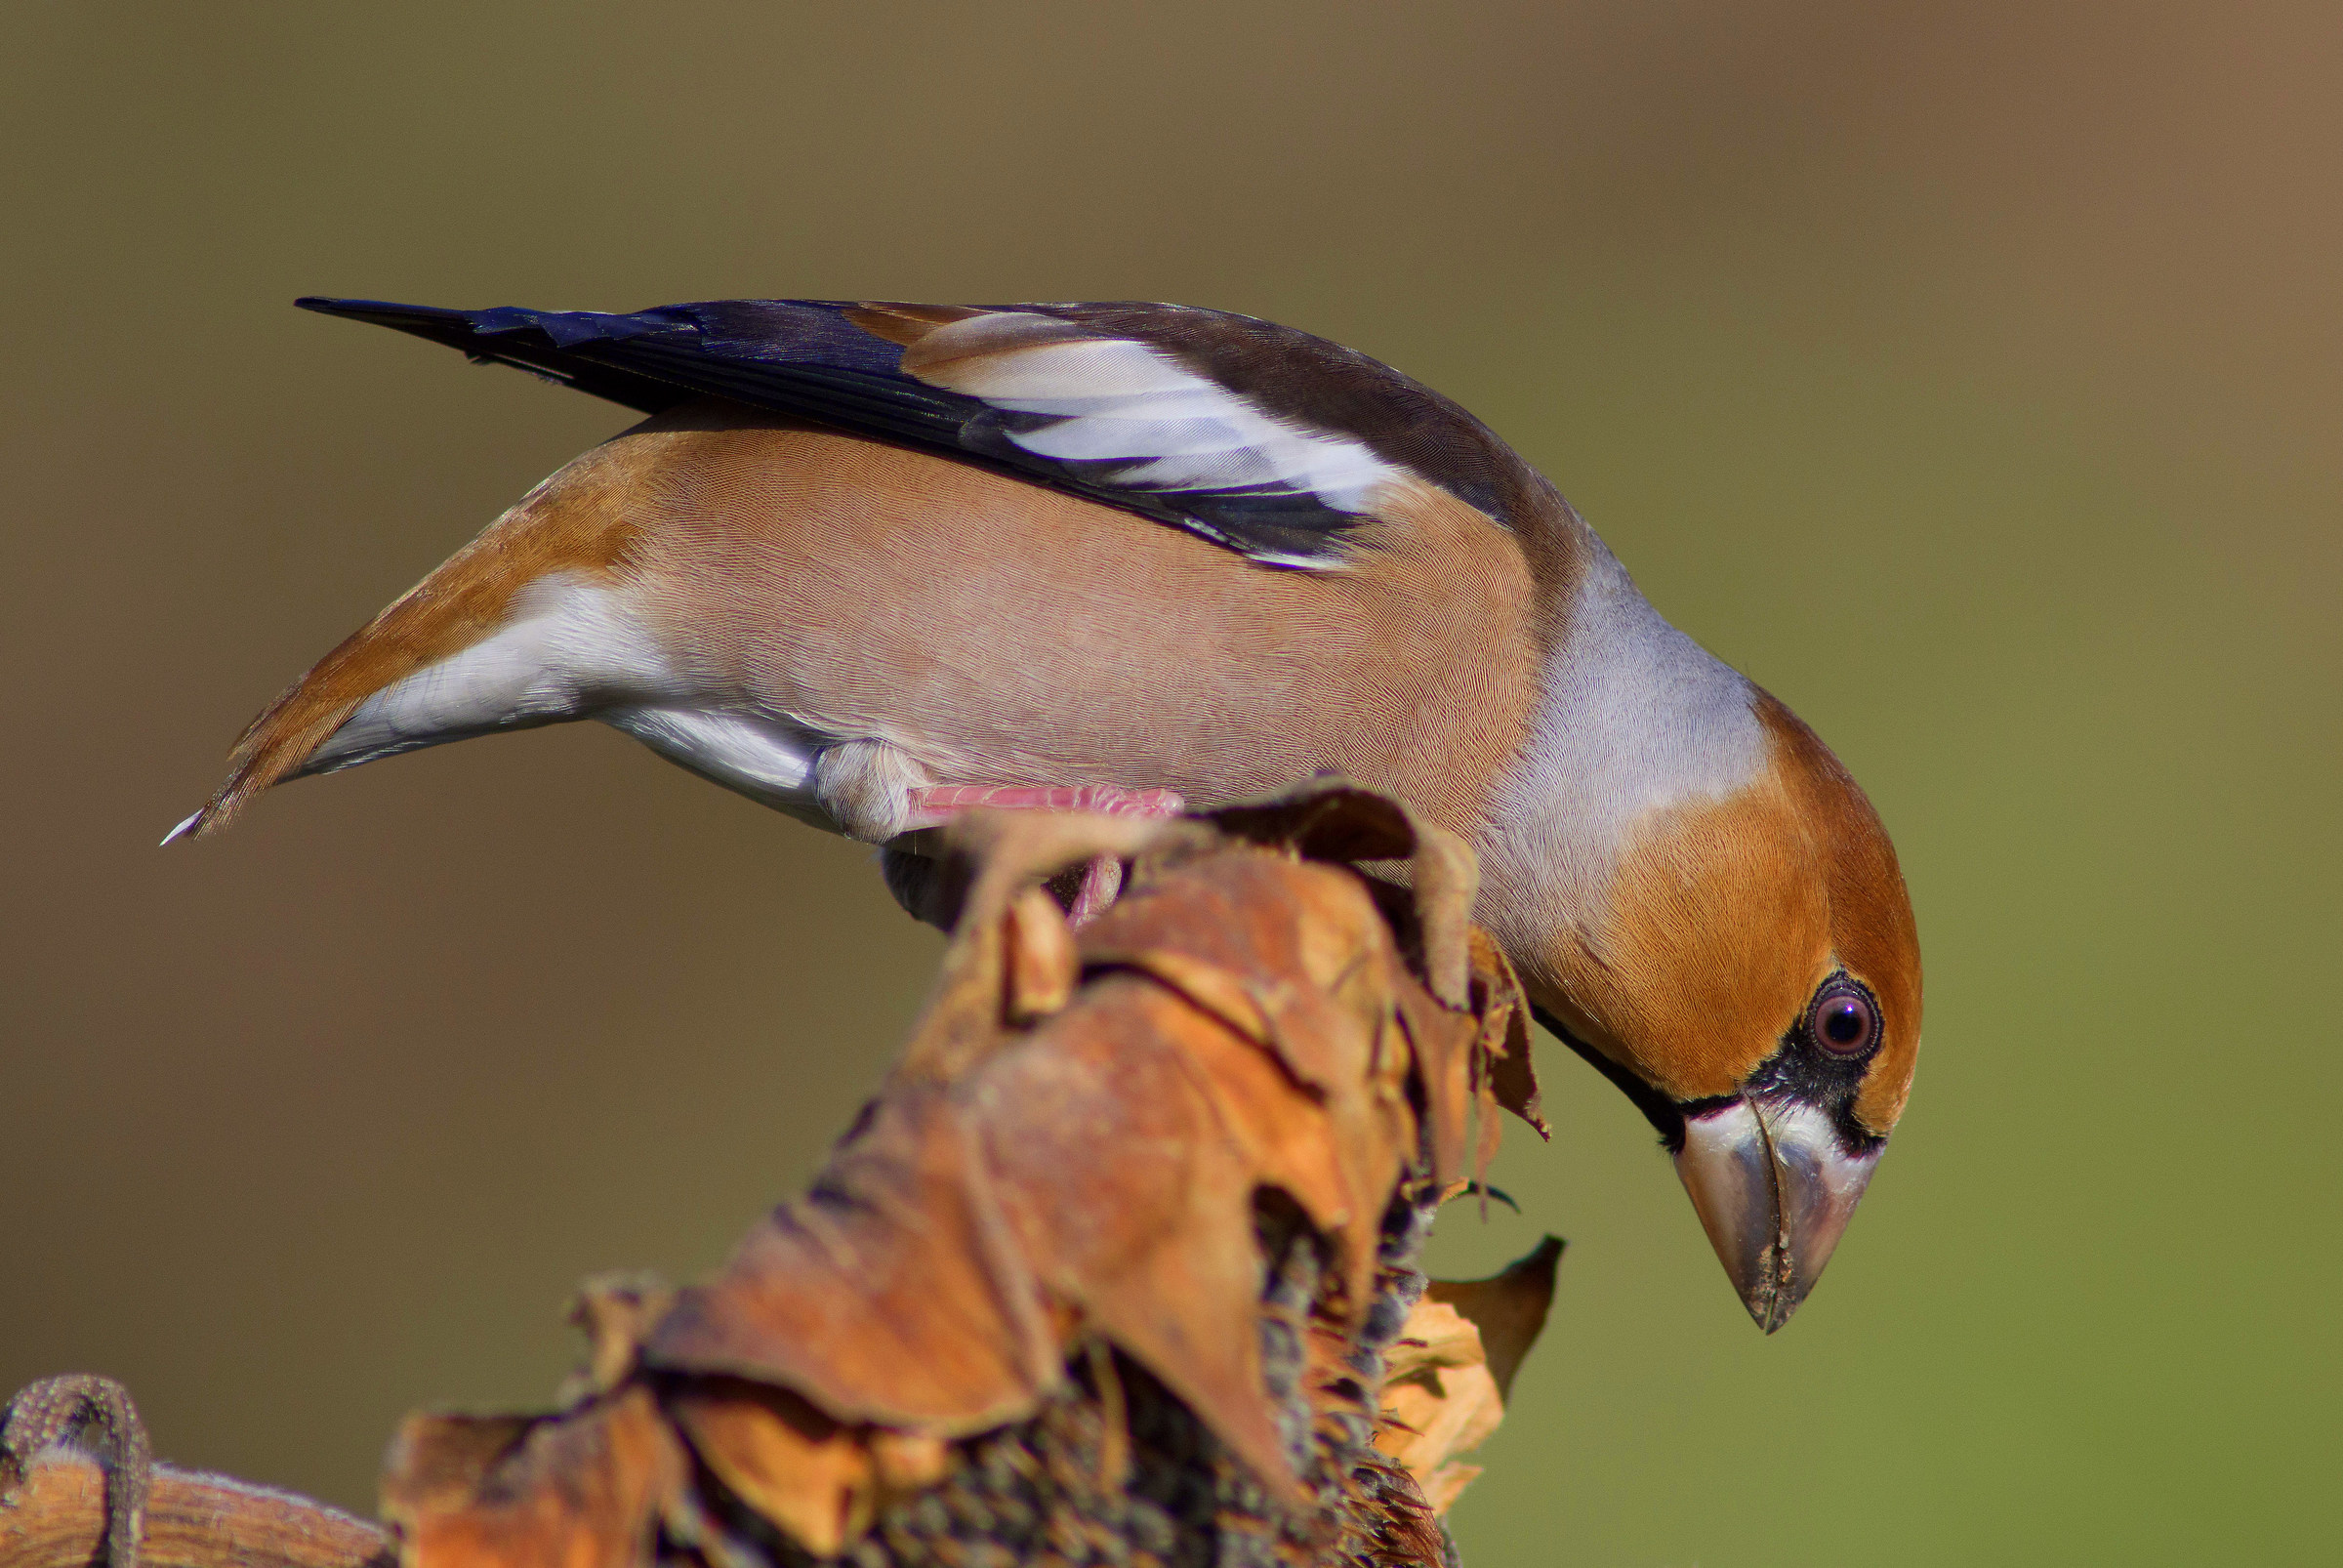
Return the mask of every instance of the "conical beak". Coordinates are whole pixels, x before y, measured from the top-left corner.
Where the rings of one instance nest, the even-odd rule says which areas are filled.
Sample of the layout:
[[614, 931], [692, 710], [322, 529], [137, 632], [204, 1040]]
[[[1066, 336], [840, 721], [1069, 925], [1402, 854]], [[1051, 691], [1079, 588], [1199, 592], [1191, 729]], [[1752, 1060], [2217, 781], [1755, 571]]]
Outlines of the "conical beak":
[[1684, 1146], [1675, 1156], [1676, 1167], [1715, 1251], [1756, 1324], [1769, 1335], [1783, 1325], [1810, 1291], [1833, 1250], [1877, 1163], [1879, 1146], [1860, 1155], [1847, 1154], [1826, 1115], [1808, 1106], [1739, 1099], [1723, 1109], [1686, 1120]]

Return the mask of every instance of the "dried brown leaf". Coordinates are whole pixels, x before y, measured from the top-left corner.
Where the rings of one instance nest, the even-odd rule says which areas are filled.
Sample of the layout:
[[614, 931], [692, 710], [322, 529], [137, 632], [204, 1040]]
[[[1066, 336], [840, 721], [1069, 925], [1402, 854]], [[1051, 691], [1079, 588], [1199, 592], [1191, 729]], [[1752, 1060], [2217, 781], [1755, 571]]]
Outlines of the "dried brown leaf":
[[[1341, 1175], [1338, 1212], [1309, 1191], [1293, 1190], [1324, 1228], [1343, 1233], [1342, 1263], [1352, 1302], [1362, 1302], [1372, 1267], [1374, 1233], [1400, 1165], [1414, 1157], [1418, 1135], [1405, 1082], [1420, 1060], [1400, 1048], [1394, 1025], [1399, 1012], [1436, 1014], [1443, 1011], [1407, 969], [1366, 885], [1349, 871], [1226, 848], [1183, 875], [1150, 880], [1083, 932], [1081, 946], [1086, 966], [1130, 970], [1158, 980], [1248, 1040], [1263, 1045], [1324, 1109], [1325, 1124], [1310, 1131]], [[1436, 1126], [1447, 1105], [1441, 1080], [1425, 1074]], [[1463, 1018], [1461, 1039], [1471, 1039], [1471, 1019]]]
[[781, 1207], [751, 1232], [720, 1276], [685, 1291], [644, 1345], [646, 1362], [665, 1371], [742, 1377], [796, 1390], [841, 1421], [959, 1434], [1022, 1416], [1060, 1374], [1056, 1344], [1021, 1261], [1002, 1235], [989, 1181], [976, 1169], [960, 1097], [948, 1090], [920, 1086], [883, 1099], [838, 1150], [806, 1198]]
[[1530, 1033], [1530, 1007], [1511, 964], [1494, 938], [1477, 927], [1470, 932], [1474, 1010], [1484, 1020], [1484, 1049], [1491, 1062], [1488, 1084], [1497, 1103], [1525, 1122], [1543, 1138], [1550, 1138], [1550, 1131], [1541, 1114], [1541, 1093], [1534, 1069]]
[[[393, 1444], [383, 1498], [407, 1568], [634, 1568], [658, 1560], [730, 1568], [766, 1564], [765, 1527], [827, 1558], [871, 1533], [894, 1561], [957, 1563], [983, 1535], [987, 1496], [1047, 1512], [1047, 1551], [1110, 1552], [1144, 1489], [1176, 1474], [1189, 1499], [1153, 1527], [1255, 1539], [1259, 1560], [1433, 1566], [1448, 1551], [1436, 1516], [1476, 1470], [1455, 1458], [1484, 1438], [1551, 1298], [1555, 1243], [1492, 1280], [1432, 1287], [1394, 1344], [1379, 1309], [1413, 1281], [1389, 1226], [1492, 1149], [1500, 1104], [1540, 1125], [1520, 994], [1500, 953], [1467, 924], [1477, 876], [1469, 849], [1394, 803], [1332, 778], [1202, 823], [973, 813], [936, 839], [963, 913], [930, 1007], [883, 1091], [806, 1194], [760, 1223], [715, 1281], [679, 1292], [641, 1276], [591, 1282], [572, 1308], [588, 1356], [555, 1417], [413, 1417]], [[160, 1469], [150, 1509], [146, 1568], [387, 1568], [385, 1536], [310, 1504]], [[68, 1452], [32, 1466], [0, 1521], [0, 1561], [80, 1568], [100, 1535], [98, 1471]], [[1125, 900], [1078, 935], [1040, 880], [1101, 855], [1131, 863]], [[983, 1491], [1002, 1457], [1042, 1495]], [[221, 1511], [208, 1539], [185, 1517], [199, 1495]]]
[[[1294, 1486], [1264, 1384], [1255, 1321], [1263, 1272], [1252, 1229], [1253, 1194], [1265, 1178], [1290, 1174], [1305, 1193], [1346, 1219], [1350, 1196], [1327, 1168], [1295, 1169], [1315, 1150], [1293, 1122], [1323, 1122], [1323, 1113], [1257, 1048], [1159, 988], [1127, 979], [1098, 988], [1093, 1005], [1061, 1016], [1032, 1048], [1018, 1052], [975, 1089], [988, 1130], [986, 1148], [1013, 1224], [1042, 1284], [1096, 1330], [1147, 1366], [1273, 1486]], [[1241, 1122], [1222, 1112], [1242, 1104]]]
[[1050, 965], [1039, 949], [1055, 946], [1054, 936], [1028, 916], [1020, 940], [1019, 924], [1009, 912], [1036, 884], [1058, 870], [1102, 855], [1128, 857], [1183, 831], [1187, 825], [1118, 816], [978, 810], [966, 813], [934, 836], [947, 879], [967, 887], [930, 1003], [895, 1069], [895, 1081], [948, 1082], [996, 1042], [1003, 1026], [1013, 1021], [1012, 958], [1028, 973], [1046, 972]]
[[1070, 999], [1079, 971], [1079, 958], [1066, 918], [1054, 899], [1040, 887], [1025, 887], [1010, 903], [1004, 921], [1005, 1011], [1007, 1022], [1025, 1026], [1061, 1010]]
[[[1251, 1229], [1254, 1193], [1264, 1184], [1288, 1190], [1337, 1244], [1345, 1300], [1364, 1310], [1382, 1208], [1418, 1140], [1404, 1083], [1414, 1061], [1393, 1029], [1400, 993], [1460, 1042], [1475, 1037], [1469, 1014], [1448, 1014], [1407, 970], [1368, 889], [1351, 872], [1232, 847], [1152, 880], [1080, 936], [1081, 965], [1102, 975], [1058, 1009], [1003, 1007], [1024, 966], [1050, 977], [1069, 968], [1051, 947], [1054, 916], [980, 869], [958, 938], [949, 1052], [927, 1053], [838, 1152], [808, 1199], [776, 1212], [714, 1284], [685, 1292], [648, 1344], [648, 1363], [665, 1371], [750, 1378], [797, 1390], [837, 1419], [949, 1436], [1022, 1415], [1061, 1374], [1064, 1345], [1050, 1325], [1070, 1312], [1144, 1362], [1273, 1485], [1293, 1486], [1263, 1383], [1254, 1321], [1262, 1269]], [[1064, 831], [1022, 837], [997, 830], [1028, 876], [1096, 843]], [[923, 1074], [947, 1054], [955, 1074], [942, 1089]], [[1052, 1013], [1028, 1032], [1011, 1019]]]
[[1323, 775], [1261, 802], [1245, 804], [1203, 814], [1225, 834], [1314, 859], [1351, 864], [1405, 861], [1405, 877], [1414, 893], [1417, 956], [1423, 978], [1435, 994], [1452, 1006], [1464, 1007], [1468, 966], [1467, 930], [1478, 888], [1478, 862], [1465, 842], [1421, 818], [1398, 800], [1373, 792], [1334, 775]]
[[1387, 1423], [1377, 1437], [1377, 1446], [1404, 1465], [1430, 1496], [1436, 1475], [1458, 1455], [1477, 1447], [1496, 1428], [1502, 1417], [1503, 1398], [1489, 1369], [1476, 1327], [1453, 1307], [1426, 1297], [1411, 1312], [1402, 1335], [1387, 1355], [1387, 1374], [1382, 1395], [1382, 1411]]
[[587, 1340], [587, 1363], [562, 1392], [561, 1403], [568, 1406], [615, 1390], [634, 1370], [642, 1339], [673, 1303], [675, 1289], [656, 1276], [637, 1271], [599, 1276], [585, 1281], [569, 1306], [568, 1320]]
[[1476, 1063], [1483, 1037], [1482, 1022], [1470, 1012], [1450, 1009], [1420, 987], [1400, 987], [1397, 992], [1398, 1013], [1414, 1052], [1417, 1073], [1424, 1089], [1425, 1123], [1424, 1139], [1432, 1178], [1445, 1188], [1458, 1180], [1465, 1167], [1468, 1135], [1479, 1075]]
[[1512, 1378], [1546, 1321], [1563, 1243], [1548, 1236], [1531, 1253], [1489, 1280], [1432, 1283], [1410, 1314], [1399, 1339], [1388, 1351], [1381, 1408], [1384, 1421], [1376, 1445], [1407, 1467], [1435, 1510], [1443, 1513], [1480, 1468], [1457, 1461], [1486, 1439], [1501, 1420]]
[[[1360, 1385], [1358, 1336], [1377, 1292], [1397, 1288], [1379, 1255], [1386, 1211], [1412, 1171], [1450, 1181], [1464, 1164], [1472, 1104], [1492, 1107], [1519, 999], [1500, 958], [1488, 961], [1467, 925], [1474, 876], [1469, 849], [1378, 796], [1329, 780], [1205, 824], [973, 814], [940, 838], [966, 898], [933, 1002], [883, 1091], [803, 1197], [756, 1226], [720, 1276], [667, 1298], [648, 1286], [590, 1292], [579, 1311], [591, 1341], [590, 1402], [560, 1421], [534, 1424], [425, 1424], [402, 1448], [392, 1506], [460, 1568], [534, 1530], [532, 1564], [565, 1554], [596, 1568], [654, 1518], [712, 1564], [730, 1561], [725, 1507], [744, 1506], [819, 1555], [844, 1550], [905, 1490], [944, 1484], [956, 1444], [1087, 1397], [1109, 1418], [1091, 1468], [1111, 1486], [1132, 1461], [1115, 1354], [1127, 1356], [1289, 1506], [1308, 1494], [1261, 1349], [1267, 1264], [1256, 1229], [1265, 1190], [1285, 1194], [1311, 1234], [1306, 1382], [1287, 1385], [1325, 1421], [1373, 1423], [1377, 1390]], [[1374, 1560], [1435, 1561], [1439, 1531], [1414, 1480], [1379, 1461], [1340, 1471]], [[1470, 1323], [1440, 1306], [1473, 1347], [1426, 1390], [1440, 1457], [1479, 1439], [1500, 1404]], [[1097, 854], [1133, 861], [1125, 899], [1078, 934], [1037, 882]], [[641, 1454], [657, 1474], [629, 1490], [604, 1470], [649, 1389], [681, 1436]], [[686, 1442], [727, 1495], [721, 1506], [677, 1490], [669, 1478]], [[1317, 858], [1332, 853], [1406, 864], [1412, 894]], [[564, 1466], [576, 1471], [566, 1492], [544, 1483]], [[1472, 1376], [1486, 1387], [1481, 1406], [1461, 1393]]]
[[699, 1381], [669, 1398], [665, 1406], [697, 1455], [737, 1498], [820, 1556], [834, 1555], [867, 1528], [876, 1504], [879, 1482], [872, 1448], [865, 1432], [842, 1425], [794, 1393], [730, 1379]]
[[634, 1568], [649, 1560], [657, 1522], [681, 1493], [686, 1469], [682, 1449], [645, 1389], [636, 1386], [555, 1418], [420, 1416], [408, 1418], [394, 1441], [383, 1487], [383, 1511], [400, 1536], [403, 1562], [436, 1568]]
[[1228, 837], [1275, 846], [1314, 859], [1353, 864], [1405, 859], [1414, 855], [1418, 839], [1417, 820], [1400, 801], [1364, 788], [1333, 773], [1308, 780], [1259, 801], [1243, 803], [1204, 813], [1204, 818]]
[[1496, 1275], [1480, 1281], [1433, 1281], [1427, 1289], [1427, 1299], [1451, 1305], [1476, 1326], [1499, 1392], [1508, 1397], [1515, 1371], [1545, 1326], [1554, 1295], [1557, 1269], [1566, 1245], [1558, 1238], [1548, 1236], [1534, 1251]]

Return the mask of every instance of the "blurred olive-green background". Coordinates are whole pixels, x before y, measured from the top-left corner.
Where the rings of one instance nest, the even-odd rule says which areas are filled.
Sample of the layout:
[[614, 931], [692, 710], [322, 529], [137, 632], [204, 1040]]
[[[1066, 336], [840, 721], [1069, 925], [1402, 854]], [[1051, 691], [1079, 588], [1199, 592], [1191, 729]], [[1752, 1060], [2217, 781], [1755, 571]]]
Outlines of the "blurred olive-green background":
[[1928, 956], [1928, 1042], [1911, 1109], [1825, 1286], [1777, 1339], [1752, 1332], [1641, 1119], [1566, 1052], [1544, 1054], [1555, 1140], [1512, 1139], [1499, 1174], [1527, 1215], [1450, 1218], [1434, 1261], [1478, 1272], [1554, 1229], [1572, 1239], [1557, 1314], [1455, 1526], [1478, 1565], [2331, 1562], [2338, 1512], [2338, 808], [2343, 361], [2343, 11], [2330, 4], [1829, 4], [134, 7], [24, 3], [0, 14], [0, 1390], [54, 1370], [104, 1370], [133, 1385], [165, 1455], [368, 1506], [384, 1437], [410, 1406], [543, 1401], [571, 1355], [558, 1307], [583, 1273], [643, 1264], [689, 1277], [809, 1172], [912, 1016], [939, 942], [894, 911], [862, 848], [815, 836], [584, 725], [442, 750], [274, 794], [226, 838], [163, 853], [154, 841], [211, 788], [233, 733], [281, 685], [543, 475], [630, 415], [423, 344], [292, 310], [298, 293], [607, 309], [733, 295], [1185, 300], [1279, 318], [1368, 350], [1460, 399], [1557, 479], [1669, 616], [1798, 708], [1865, 781], [1900, 843]]

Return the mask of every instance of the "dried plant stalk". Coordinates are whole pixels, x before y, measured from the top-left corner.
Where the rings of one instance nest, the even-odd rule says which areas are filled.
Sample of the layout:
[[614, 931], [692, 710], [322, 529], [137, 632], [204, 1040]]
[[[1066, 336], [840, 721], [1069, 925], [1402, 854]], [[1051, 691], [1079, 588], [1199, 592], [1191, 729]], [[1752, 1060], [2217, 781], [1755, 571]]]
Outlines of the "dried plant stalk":
[[[212, 1474], [153, 1465], [145, 1500], [144, 1539], [136, 1554], [140, 1568], [393, 1568], [397, 1547], [389, 1531], [312, 1501]], [[10, 1568], [90, 1568], [108, 1559], [107, 1473], [92, 1456], [68, 1450], [54, 1451], [28, 1466], [21, 1482], [0, 1501], [0, 1563]]]

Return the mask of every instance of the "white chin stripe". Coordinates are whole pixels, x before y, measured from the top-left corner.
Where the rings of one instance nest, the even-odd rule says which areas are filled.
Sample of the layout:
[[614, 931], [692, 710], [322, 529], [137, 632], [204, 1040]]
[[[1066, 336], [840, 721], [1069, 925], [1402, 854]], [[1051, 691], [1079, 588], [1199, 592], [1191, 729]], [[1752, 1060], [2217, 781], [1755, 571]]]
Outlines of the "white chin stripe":
[[[1003, 411], [1052, 417], [1055, 422], [1031, 431], [1006, 433], [1010, 441], [1037, 456], [1057, 461], [1129, 465], [1103, 475], [1111, 484], [1159, 493], [1268, 487], [1310, 495], [1338, 512], [1364, 513], [1373, 489], [1402, 474], [1361, 442], [1267, 415], [1246, 398], [1141, 343], [1069, 336], [1052, 340], [1047, 328], [1007, 335], [995, 315], [944, 326], [923, 340], [913, 373], [930, 384], [976, 397]], [[985, 350], [1006, 337], [1013, 346]]]

